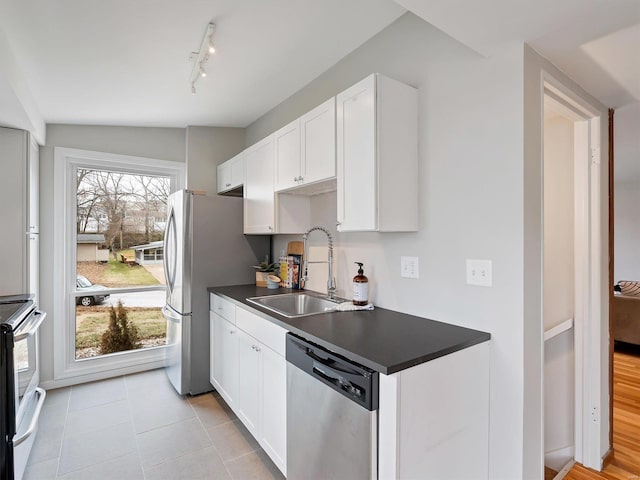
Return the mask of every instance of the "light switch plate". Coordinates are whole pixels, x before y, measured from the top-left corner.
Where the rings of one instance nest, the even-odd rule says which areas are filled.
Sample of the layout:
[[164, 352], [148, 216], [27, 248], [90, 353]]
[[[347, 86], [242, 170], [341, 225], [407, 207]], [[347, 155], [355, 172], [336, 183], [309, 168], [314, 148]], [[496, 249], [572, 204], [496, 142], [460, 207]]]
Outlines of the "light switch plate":
[[419, 278], [419, 261], [418, 257], [401, 256], [401, 277], [406, 278], [411, 278], [415, 279]]
[[492, 287], [492, 260], [480, 260], [466, 259], [466, 280], [467, 284], [481, 286]]

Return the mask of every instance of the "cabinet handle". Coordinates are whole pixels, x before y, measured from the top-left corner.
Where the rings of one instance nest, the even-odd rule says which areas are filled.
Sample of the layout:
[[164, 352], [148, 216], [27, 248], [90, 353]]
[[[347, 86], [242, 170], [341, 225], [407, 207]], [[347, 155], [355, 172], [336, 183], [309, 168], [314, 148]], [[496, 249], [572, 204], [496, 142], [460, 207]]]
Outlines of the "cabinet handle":
[[231, 183], [227, 183], [226, 185], [225, 183], [225, 187], [230, 187], [231, 185]]
[[273, 227], [269, 225], [268, 228], [268, 230], [272, 231], [273, 229]]
[[294, 177], [294, 182], [297, 182], [298, 181], [298, 177]]
[[236, 332], [232, 330], [229, 331], [230, 334], [234, 334]]

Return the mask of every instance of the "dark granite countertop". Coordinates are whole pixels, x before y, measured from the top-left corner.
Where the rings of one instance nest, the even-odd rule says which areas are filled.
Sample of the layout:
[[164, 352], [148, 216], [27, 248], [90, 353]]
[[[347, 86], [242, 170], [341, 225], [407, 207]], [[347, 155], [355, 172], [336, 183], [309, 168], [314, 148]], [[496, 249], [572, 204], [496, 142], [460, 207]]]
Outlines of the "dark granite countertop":
[[209, 287], [208, 291], [219, 295], [279, 325], [293, 333], [367, 367], [384, 374], [391, 374], [489, 340], [491, 334], [377, 307], [372, 311], [332, 312], [296, 318], [288, 318], [269, 311], [246, 301], [245, 298], [293, 292], [286, 289], [269, 289], [252, 285], [241, 285], [237, 286]]

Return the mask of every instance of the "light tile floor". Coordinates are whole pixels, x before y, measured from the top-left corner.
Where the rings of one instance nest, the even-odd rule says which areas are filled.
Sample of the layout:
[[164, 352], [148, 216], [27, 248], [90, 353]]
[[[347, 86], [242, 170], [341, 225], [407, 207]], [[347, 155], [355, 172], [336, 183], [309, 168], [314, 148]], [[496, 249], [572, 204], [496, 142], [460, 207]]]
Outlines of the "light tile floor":
[[41, 415], [38, 433], [23, 480], [55, 479], [70, 480], [202, 479], [225, 479], [232, 480], [284, 478], [255, 440], [216, 392], [192, 397], [181, 397], [173, 390], [162, 369], [49, 391]]

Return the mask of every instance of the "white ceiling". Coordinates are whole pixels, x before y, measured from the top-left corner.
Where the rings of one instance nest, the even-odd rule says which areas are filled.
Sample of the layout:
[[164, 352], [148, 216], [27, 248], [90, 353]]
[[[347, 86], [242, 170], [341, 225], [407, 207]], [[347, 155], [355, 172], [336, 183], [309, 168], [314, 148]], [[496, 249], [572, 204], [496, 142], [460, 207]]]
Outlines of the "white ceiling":
[[[244, 127], [302, 87], [403, 14], [406, 10], [389, 0], [59, 0], [0, 0], [0, 22], [33, 97], [47, 123], [68, 123], [160, 126], [217, 125]], [[193, 64], [188, 61], [189, 53], [199, 48], [209, 21], [216, 23], [215, 39], [217, 51], [207, 64], [208, 76], [197, 83], [197, 95], [191, 95], [189, 80]]]
[[608, 107], [618, 107], [640, 100], [640, 0], [415, 0], [395, 0], [401, 5], [469, 47], [486, 56], [491, 55], [505, 44], [527, 42]]
[[[4, 33], [37, 108], [47, 123], [65, 123], [164, 126], [208, 125], [244, 127], [281, 102], [403, 14], [408, 9], [481, 54], [492, 55], [505, 44], [526, 41], [606, 105], [616, 107], [640, 100], [640, 0], [212, 0], [0, 0], [0, 41]], [[217, 52], [207, 64], [208, 77], [197, 82], [198, 95], [190, 95], [189, 77], [192, 69], [188, 54], [198, 49], [208, 22], [215, 21]], [[0, 80], [0, 106], [4, 95]]]

